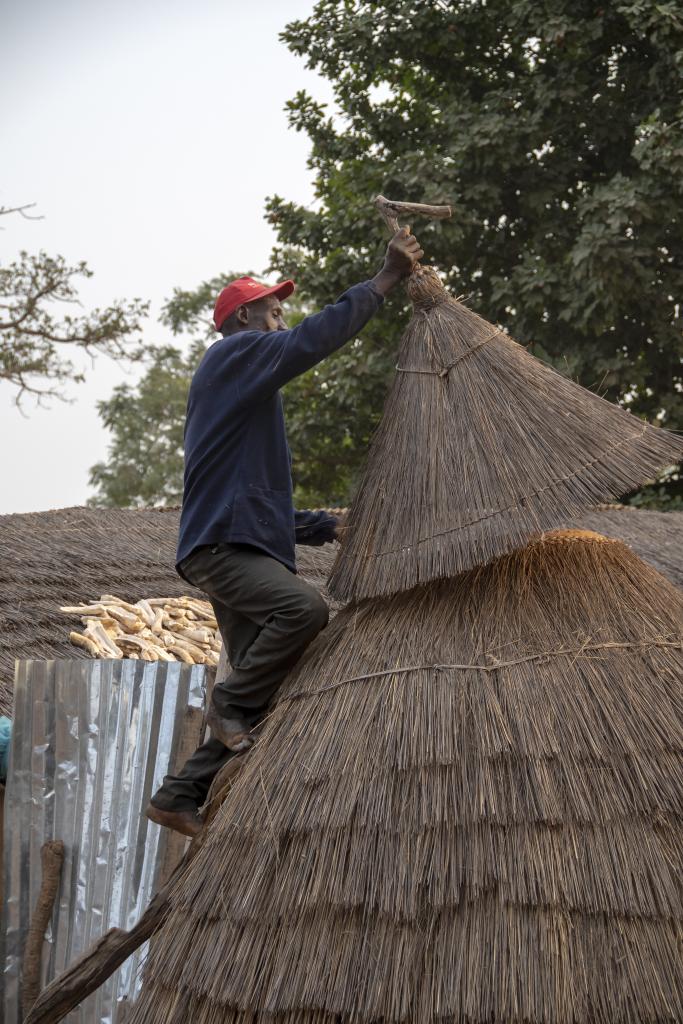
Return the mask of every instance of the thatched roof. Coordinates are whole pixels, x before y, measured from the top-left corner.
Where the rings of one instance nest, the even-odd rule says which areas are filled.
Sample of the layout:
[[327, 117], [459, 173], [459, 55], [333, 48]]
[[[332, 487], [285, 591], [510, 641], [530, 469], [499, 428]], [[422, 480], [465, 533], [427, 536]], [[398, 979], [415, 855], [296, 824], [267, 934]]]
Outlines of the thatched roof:
[[415, 309], [400, 346], [396, 374], [346, 526], [346, 533], [328, 585], [331, 593], [344, 602], [391, 594], [435, 579], [448, 578], [523, 546], [539, 532], [556, 529], [601, 502], [611, 501], [641, 485], [662, 467], [683, 460], [683, 438], [648, 424], [546, 366], [501, 331], [447, 294], [434, 271], [426, 267], [413, 273], [406, 284]]
[[[114, 593], [131, 602], [145, 596], [176, 596], [194, 592], [175, 573], [174, 561], [179, 509], [110, 510], [78, 507], [46, 512], [0, 516], [0, 713], [11, 714], [14, 658], [86, 657], [67, 639], [74, 619], [59, 612], [59, 606], [99, 597], [103, 593]], [[674, 582], [683, 587], [683, 513], [659, 513], [614, 506], [587, 513], [578, 524], [627, 542], [635, 552]], [[317, 548], [299, 547], [297, 555], [303, 576], [322, 590], [334, 558], [334, 545]]]
[[[69, 633], [74, 627], [73, 617], [61, 614], [58, 607], [95, 599], [104, 593], [113, 593], [130, 602], [142, 597], [199, 594], [179, 577], [174, 569], [179, 510], [158, 508], [137, 510], [76, 507], [44, 512], [0, 516], [0, 714], [11, 714], [15, 658], [87, 658], [87, 654], [69, 642]], [[318, 588], [324, 585], [332, 552], [319, 548], [299, 548], [297, 554], [301, 574]]]
[[594, 530], [614, 539], [622, 540], [634, 550], [636, 554], [678, 586], [683, 588], [683, 512], [671, 512], [665, 513], [615, 505], [597, 508], [585, 514], [571, 524], [579, 528]]
[[342, 610], [293, 672], [245, 767], [171, 898], [172, 910], [152, 945], [145, 984], [130, 1024], [346, 1024], [523, 1021], [529, 1024], [683, 1020], [683, 908], [677, 871], [683, 830], [681, 779], [683, 751], [683, 594], [620, 543], [572, 531], [546, 538], [469, 574]]

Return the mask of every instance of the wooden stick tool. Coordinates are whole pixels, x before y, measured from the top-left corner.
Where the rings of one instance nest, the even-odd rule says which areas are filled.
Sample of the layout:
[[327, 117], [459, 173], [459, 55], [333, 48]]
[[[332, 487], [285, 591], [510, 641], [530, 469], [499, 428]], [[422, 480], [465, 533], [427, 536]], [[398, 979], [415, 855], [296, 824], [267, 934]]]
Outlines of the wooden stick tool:
[[420, 216], [430, 219], [445, 219], [452, 216], [452, 209], [450, 205], [433, 205], [390, 200], [378, 194], [373, 203], [394, 235], [400, 228], [398, 217], [403, 215]]

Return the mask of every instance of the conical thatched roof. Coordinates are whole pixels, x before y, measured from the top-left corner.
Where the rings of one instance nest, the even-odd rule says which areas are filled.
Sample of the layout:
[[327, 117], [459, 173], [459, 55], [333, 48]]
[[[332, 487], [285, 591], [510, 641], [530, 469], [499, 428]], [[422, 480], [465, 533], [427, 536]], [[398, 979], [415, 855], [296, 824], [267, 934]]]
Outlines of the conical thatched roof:
[[575, 531], [551, 536], [473, 572], [342, 611], [295, 670], [250, 759], [176, 891], [170, 916], [153, 944], [144, 991], [132, 1014], [132, 1024], [347, 1024], [364, 1022], [554, 1024], [683, 1020], [682, 895], [678, 872], [683, 831], [683, 595], [620, 543]]
[[[77, 507], [44, 512], [0, 516], [0, 714], [11, 714], [15, 658], [85, 658], [86, 653], [69, 642], [69, 633], [74, 627], [73, 617], [59, 613], [59, 607], [90, 600], [111, 592], [130, 602], [142, 597], [200, 595], [177, 575], [174, 567], [179, 518], [179, 509], [108, 509]], [[321, 590], [329, 570], [331, 553], [322, 548], [297, 548], [300, 573]]]
[[407, 286], [416, 309], [402, 341], [396, 376], [348, 522], [348, 528], [330, 582], [330, 591], [343, 602], [390, 594], [433, 579], [449, 577], [520, 547], [541, 531], [556, 528], [599, 503], [613, 499], [640, 485], [660, 468], [683, 458], [683, 439], [649, 425], [542, 364], [502, 332], [448, 295], [434, 272], [425, 267], [412, 275]]

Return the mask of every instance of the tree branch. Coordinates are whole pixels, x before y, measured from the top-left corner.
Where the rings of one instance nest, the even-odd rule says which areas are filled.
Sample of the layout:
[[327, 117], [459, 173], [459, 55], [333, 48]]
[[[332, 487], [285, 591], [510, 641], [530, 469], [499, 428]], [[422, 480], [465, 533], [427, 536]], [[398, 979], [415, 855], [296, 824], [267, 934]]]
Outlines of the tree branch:
[[29, 215], [26, 211], [35, 207], [36, 203], [31, 203], [29, 204], [25, 204], [15, 207], [8, 207], [0, 206], [0, 216], [8, 215], [14, 213], [19, 213], [24, 219], [35, 220], [44, 219], [42, 215]]
[[54, 317], [49, 305], [52, 299], [76, 304], [79, 300], [72, 280], [78, 276], [90, 277], [91, 273], [84, 262], [70, 267], [61, 256], [52, 257], [44, 253], [32, 257], [23, 251], [17, 260], [0, 268], [0, 323], [0, 379], [7, 380], [18, 388], [17, 405], [27, 393], [45, 397], [62, 397], [55, 388], [41, 386], [40, 380], [82, 382], [85, 376], [71, 361], [62, 357], [59, 350], [67, 346], [82, 350], [92, 357], [97, 353], [104, 353], [115, 359], [140, 360], [143, 351], [134, 335], [140, 330], [142, 319], [148, 311], [148, 304], [136, 299], [127, 303], [119, 302], [103, 310], [97, 309], [86, 315]]

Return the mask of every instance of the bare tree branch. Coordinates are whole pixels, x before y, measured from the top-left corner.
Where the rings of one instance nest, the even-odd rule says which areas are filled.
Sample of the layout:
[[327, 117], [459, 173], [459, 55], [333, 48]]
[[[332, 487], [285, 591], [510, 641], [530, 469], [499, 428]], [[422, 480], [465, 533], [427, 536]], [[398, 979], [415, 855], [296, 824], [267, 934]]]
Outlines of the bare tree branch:
[[85, 379], [83, 372], [77, 369], [63, 350], [80, 351], [91, 356], [103, 353], [117, 360], [136, 361], [144, 356], [138, 335], [149, 305], [139, 300], [117, 302], [104, 309], [96, 309], [80, 316], [54, 316], [54, 302], [80, 305], [76, 285], [78, 277], [90, 278], [91, 272], [83, 261], [72, 267], [60, 256], [53, 257], [41, 252], [34, 256], [22, 251], [16, 260], [0, 268], [0, 380], [7, 380], [17, 388], [16, 403], [29, 395], [38, 398], [64, 398], [60, 383], [79, 383]]
[[[19, 213], [24, 219], [31, 220], [39, 220], [43, 219], [43, 215], [35, 215], [29, 214], [25, 211], [35, 208], [36, 203], [31, 203], [15, 207], [8, 207], [0, 206], [0, 216], [8, 215], [14, 213]], [[4, 230], [2, 227], [0, 230]]]

